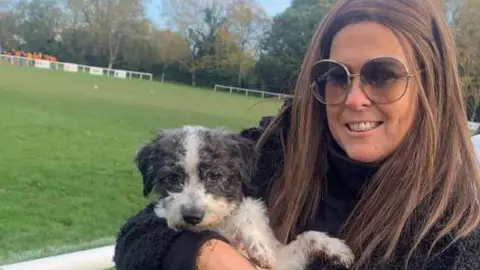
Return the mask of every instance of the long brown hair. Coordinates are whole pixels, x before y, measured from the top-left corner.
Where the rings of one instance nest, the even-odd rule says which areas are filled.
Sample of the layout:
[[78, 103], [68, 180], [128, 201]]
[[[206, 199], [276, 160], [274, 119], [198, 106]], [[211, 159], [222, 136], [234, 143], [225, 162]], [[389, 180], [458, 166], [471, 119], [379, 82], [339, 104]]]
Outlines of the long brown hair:
[[[287, 242], [308, 225], [313, 219], [321, 200], [326, 174], [326, 141], [327, 129], [325, 107], [314, 99], [311, 93], [310, 69], [317, 60], [328, 58], [332, 39], [338, 31], [347, 25], [362, 21], [374, 21], [390, 28], [397, 36], [401, 37], [410, 52], [411, 65], [423, 71], [417, 78], [419, 101], [419, 111], [411, 130], [400, 146], [383, 164], [366, 187], [358, 204], [344, 226], [341, 235], [357, 254], [358, 259], [355, 268], [365, 265], [373, 255], [380, 251], [383, 261], [392, 258], [403, 234], [407, 234], [411, 237], [409, 258], [422, 241], [433, 235], [432, 247], [446, 236], [453, 236], [453, 242], [469, 234], [480, 224], [480, 208], [479, 201], [480, 179], [478, 165], [469, 136], [464, 103], [457, 70], [456, 53], [453, 37], [440, 5], [437, 0], [339, 0], [327, 14], [316, 30], [302, 65], [290, 111], [289, 124], [283, 148], [285, 157], [284, 164], [274, 179], [268, 198], [269, 212], [273, 228], [280, 240]], [[279, 116], [268, 128], [260, 142], [282, 127], [282, 111]], [[432, 229], [441, 223], [441, 230]]]

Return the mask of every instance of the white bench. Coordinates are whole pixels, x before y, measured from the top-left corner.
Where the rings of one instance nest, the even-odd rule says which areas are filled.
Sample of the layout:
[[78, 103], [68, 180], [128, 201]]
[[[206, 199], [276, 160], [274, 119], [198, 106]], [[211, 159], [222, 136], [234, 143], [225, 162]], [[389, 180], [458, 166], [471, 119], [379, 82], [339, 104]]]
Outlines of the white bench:
[[113, 260], [114, 249], [114, 245], [103, 247], [54, 256], [17, 263], [8, 265], [0, 266], [0, 270], [103, 270], [115, 267], [112, 258]]

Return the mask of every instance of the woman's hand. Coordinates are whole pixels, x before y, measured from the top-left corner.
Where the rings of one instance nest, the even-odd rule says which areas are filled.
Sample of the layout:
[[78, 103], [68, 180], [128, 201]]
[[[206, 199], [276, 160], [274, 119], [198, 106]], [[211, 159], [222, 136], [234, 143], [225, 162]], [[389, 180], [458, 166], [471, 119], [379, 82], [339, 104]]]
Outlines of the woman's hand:
[[219, 240], [209, 240], [201, 247], [197, 259], [197, 270], [255, 270], [256, 268], [244, 257], [240, 253], [227, 243]]

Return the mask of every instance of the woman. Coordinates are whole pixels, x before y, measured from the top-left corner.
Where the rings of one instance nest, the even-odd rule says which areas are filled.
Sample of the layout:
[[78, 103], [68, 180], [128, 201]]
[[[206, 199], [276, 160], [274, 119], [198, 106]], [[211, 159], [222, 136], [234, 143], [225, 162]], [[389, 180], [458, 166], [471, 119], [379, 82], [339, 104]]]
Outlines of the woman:
[[[241, 134], [256, 141], [262, 154], [255, 179], [258, 189], [254, 195], [267, 201], [272, 226], [279, 240], [287, 242], [304, 230], [321, 230], [346, 240], [357, 256], [353, 269], [480, 269], [480, 236], [477, 229], [480, 222], [479, 190], [480, 182], [478, 169], [469, 135], [458, 75], [454, 42], [440, 7], [435, 0], [343, 0], [335, 4], [316, 31], [301, 69], [294, 99], [286, 102], [278, 115], [269, 125], [245, 130]], [[115, 260], [118, 270], [137, 269], [254, 269], [251, 265], [226, 243], [223, 238], [210, 232], [198, 234], [168, 230], [164, 221], [155, 218], [151, 205], [128, 221], [118, 236]], [[329, 264], [320, 259], [313, 267], [318, 269]]]

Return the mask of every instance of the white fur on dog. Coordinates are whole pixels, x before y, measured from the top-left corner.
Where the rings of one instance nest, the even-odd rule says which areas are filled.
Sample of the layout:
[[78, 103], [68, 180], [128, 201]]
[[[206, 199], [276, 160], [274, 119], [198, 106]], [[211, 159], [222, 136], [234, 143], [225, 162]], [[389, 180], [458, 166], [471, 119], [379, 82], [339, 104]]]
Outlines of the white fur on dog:
[[198, 180], [199, 178], [197, 170], [197, 166], [200, 160], [199, 153], [200, 143], [200, 139], [197, 135], [197, 131], [202, 128], [197, 127], [197, 128], [189, 126], [185, 128], [187, 134], [186, 135], [185, 144], [186, 154], [183, 166], [190, 177], [191, 180]]

